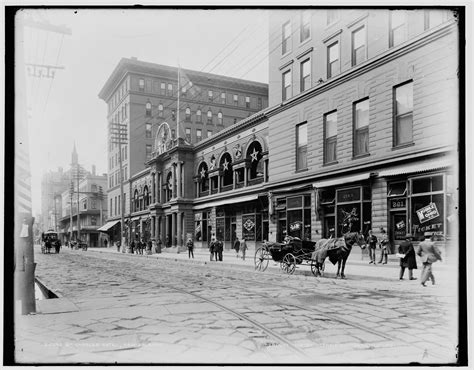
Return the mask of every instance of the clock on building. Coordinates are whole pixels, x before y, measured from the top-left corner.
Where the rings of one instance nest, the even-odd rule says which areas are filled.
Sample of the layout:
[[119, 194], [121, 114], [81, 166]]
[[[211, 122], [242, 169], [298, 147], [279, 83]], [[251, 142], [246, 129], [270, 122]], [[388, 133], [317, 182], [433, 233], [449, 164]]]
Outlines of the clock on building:
[[166, 149], [171, 138], [171, 133], [170, 128], [167, 122], [163, 122], [159, 127], [155, 138], [155, 150], [158, 154], [162, 154]]

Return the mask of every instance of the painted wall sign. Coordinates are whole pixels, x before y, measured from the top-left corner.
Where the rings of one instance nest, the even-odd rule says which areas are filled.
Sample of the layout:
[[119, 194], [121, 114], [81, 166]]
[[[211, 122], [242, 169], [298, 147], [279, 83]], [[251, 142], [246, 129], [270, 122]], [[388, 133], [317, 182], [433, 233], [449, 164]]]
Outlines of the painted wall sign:
[[418, 217], [420, 221], [420, 223], [423, 223], [433, 219], [439, 216], [439, 212], [438, 211], [435, 203], [430, 203], [430, 204], [416, 211]]

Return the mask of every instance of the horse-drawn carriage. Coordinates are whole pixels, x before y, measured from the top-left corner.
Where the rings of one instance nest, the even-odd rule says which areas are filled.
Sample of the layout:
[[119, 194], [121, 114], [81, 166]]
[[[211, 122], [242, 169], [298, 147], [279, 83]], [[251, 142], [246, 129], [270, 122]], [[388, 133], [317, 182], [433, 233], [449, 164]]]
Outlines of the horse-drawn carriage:
[[304, 263], [311, 264], [311, 269], [314, 274], [316, 266], [312, 256], [315, 249], [316, 242], [308, 241], [293, 237], [288, 236], [285, 239], [284, 243], [273, 243], [265, 242], [261, 247], [257, 249], [254, 257], [255, 269], [259, 271], [265, 271], [268, 265], [270, 259], [280, 264], [281, 269], [288, 274], [293, 274], [296, 268], [296, 266]]
[[280, 268], [288, 274], [293, 274], [297, 266], [305, 263], [310, 265], [313, 275], [320, 276], [324, 272], [325, 266], [325, 259], [328, 257], [332, 264], [338, 264], [337, 277], [344, 278], [345, 263], [351, 251], [353, 245], [357, 244], [363, 249], [365, 245], [365, 241], [363, 235], [356, 232], [348, 232], [341, 238], [322, 239], [317, 242], [307, 241], [291, 237], [285, 238], [285, 243], [264, 243], [261, 247], [257, 249], [254, 257], [255, 269], [259, 271], [265, 271], [268, 265], [270, 259], [280, 264]]
[[57, 233], [52, 230], [48, 230], [48, 231], [42, 233], [41, 236], [41, 252], [44, 253], [51, 253], [51, 249], [54, 248], [55, 252], [55, 253], [59, 253], [61, 245], [61, 243], [58, 237], [58, 233]]

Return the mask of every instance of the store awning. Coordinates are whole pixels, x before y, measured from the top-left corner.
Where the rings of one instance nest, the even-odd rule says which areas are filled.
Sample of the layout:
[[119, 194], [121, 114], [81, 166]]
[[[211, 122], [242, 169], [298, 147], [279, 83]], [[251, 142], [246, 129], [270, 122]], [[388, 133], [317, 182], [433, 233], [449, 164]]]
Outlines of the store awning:
[[119, 220], [113, 220], [115, 221], [110, 221], [108, 222], [104, 225], [97, 229], [97, 231], [101, 231], [105, 232], [107, 231], [121, 221]]
[[199, 204], [194, 206], [194, 209], [197, 210], [207, 208], [214, 207], [231, 204], [240, 203], [254, 200], [258, 199], [258, 194], [254, 194], [252, 195], [248, 195], [237, 197], [233, 197], [220, 200], [213, 201], [206, 203]]
[[381, 170], [378, 174], [379, 177], [385, 177], [399, 175], [414, 173], [418, 173], [430, 171], [447, 168], [453, 166], [453, 158], [442, 157], [440, 158], [431, 159], [414, 163], [396, 166]]
[[333, 179], [324, 180], [317, 182], [313, 183], [313, 187], [316, 188], [324, 188], [333, 186], [338, 185], [355, 182], [369, 179], [370, 177], [370, 172], [366, 172], [368, 173], [365, 173], [349, 176], [333, 178]]

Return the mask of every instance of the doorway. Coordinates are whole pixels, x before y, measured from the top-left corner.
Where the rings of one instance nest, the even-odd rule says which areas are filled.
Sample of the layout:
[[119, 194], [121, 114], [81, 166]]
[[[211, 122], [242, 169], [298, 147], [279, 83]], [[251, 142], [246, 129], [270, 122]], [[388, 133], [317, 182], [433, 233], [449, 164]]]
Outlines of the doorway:
[[399, 244], [404, 241], [407, 232], [406, 212], [391, 212], [390, 229], [390, 240], [392, 249], [392, 253], [394, 250], [395, 244]]

